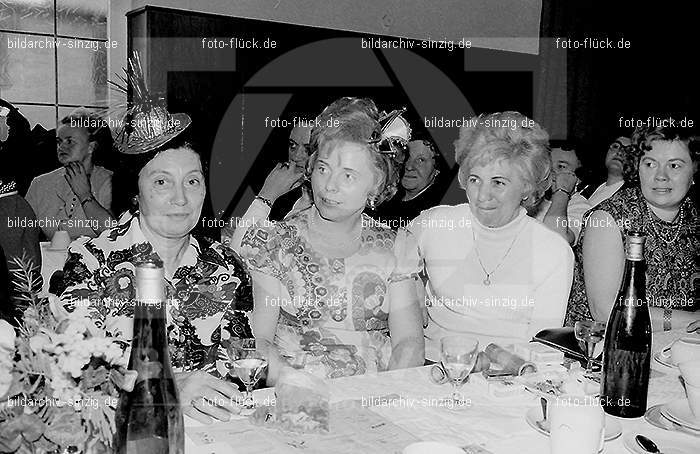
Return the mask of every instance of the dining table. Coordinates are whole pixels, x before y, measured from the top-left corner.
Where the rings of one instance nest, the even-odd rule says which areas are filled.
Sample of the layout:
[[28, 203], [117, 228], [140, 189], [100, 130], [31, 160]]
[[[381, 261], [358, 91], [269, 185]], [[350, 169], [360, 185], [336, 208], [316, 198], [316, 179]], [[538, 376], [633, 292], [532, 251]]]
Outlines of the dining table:
[[[304, 435], [290, 436], [278, 429], [252, 425], [247, 417], [235, 416], [229, 421], [204, 425], [186, 416], [186, 454], [208, 454], [227, 453], [248, 454], [281, 452], [296, 453], [331, 452], [338, 454], [349, 452], [375, 452], [400, 453], [407, 444], [419, 441], [437, 441], [463, 448], [468, 453], [519, 454], [541, 454], [550, 452], [549, 437], [536, 431], [526, 420], [527, 412], [540, 407], [540, 397], [526, 391], [507, 397], [496, 397], [488, 391], [488, 382], [479, 374], [473, 374], [460, 390], [464, 397], [464, 405], [457, 407], [446, 405], [451, 391], [449, 384], [437, 384], [430, 379], [430, 366], [419, 367], [327, 380], [331, 406], [354, 401], [356, 417], [348, 416], [347, 427], [332, 427], [328, 438], [333, 439], [334, 430], [338, 431], [335, 444], [326, 444], [324, 449], [314, 450], [313, 444], [306, 446]], [[638, 433], [657, 441], [662, 448], [664, 440], [700, 447], [700, 437], [656, 427], [642, 417], [627, 419], [605, 416], [619, 421], [622, 431], [620, 436], [604, 443], [603, 454], [620, 454], [632, 452], [625, 447], [625, 436], [630, 440]], [[686, 397], [678, 369], [666, 366], [652, 359], [647, 408]], [[689, 335], [684, 329], [653, 334], [653, 351], [657, 352], [678, 338]], [[256, 403], [274, 402], [274, 387], [254, 391]]]

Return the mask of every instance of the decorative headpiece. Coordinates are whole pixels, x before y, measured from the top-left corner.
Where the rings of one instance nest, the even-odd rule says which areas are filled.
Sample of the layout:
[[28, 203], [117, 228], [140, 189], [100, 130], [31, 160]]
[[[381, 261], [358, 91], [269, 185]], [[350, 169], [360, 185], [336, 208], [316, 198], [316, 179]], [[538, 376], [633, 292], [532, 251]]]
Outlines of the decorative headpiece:
[[368, 141], [368, 143], [376, 145], [379, 152], [383, 154], [388, 154], [402, 163], [407, 151], [407, 147], [411, 137], [411, 129], [409, 123], [401, 116], [406, 110], [405, 106], [404, 108], [394, 110], [388, 113], [382, 112], [378, 121], [380, 129], [374, 132]]
[[157, 149], [183, 132], [191, 124], [191, 119], [188, 115], [183, 113], [171, 114], [167, 109], [164, 97], [150, 93], [145, 81], [138, 52], [134, 52], [132, 56], [128, 61], [128, 69], [124, 68], [125, 76], [116, 75], [122, 85], [112, 81], [108, 82], [117, 90], [125, 94], [131, 89], [132, 100], [119, 107], [126, 108], [122, 115], [122, 120], [114, 135], [115, 143], [120, 152], [127, 154], [141, 154]]

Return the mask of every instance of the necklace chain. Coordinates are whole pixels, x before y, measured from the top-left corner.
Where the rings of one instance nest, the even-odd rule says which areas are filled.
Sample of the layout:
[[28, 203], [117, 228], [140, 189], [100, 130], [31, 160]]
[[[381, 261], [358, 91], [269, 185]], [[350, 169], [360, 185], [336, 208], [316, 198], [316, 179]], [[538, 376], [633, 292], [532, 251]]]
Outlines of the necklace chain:
[[656, 237], [660, 239], [668, 245], [673, 244], [679, 237], [684, 218], [684, 212], [683, 205], [681, 205], [678, 215], [678, 221], [673, 227], [672, 238], [668, 239], [669, 236], [670, 235], [663, 231], [665, 227], [657, 227], [657, 222], [654, 218], [654, 215], [648, 207], [646, 208], [650, 211], [649, 222], [651, 228]]
[[518, 231], [506, 252], [494, 269], [488, 273], [481, 259], [475, 235], [474, 228], [471, 228], [474, 242], [474, 248], [476, 253], [477, 259], [486, 277], [483, 281], [483, 285], [489, 286], [491, 283], [490, 277], [502, 266], [517, 240], [524, 229], [524, 227]]

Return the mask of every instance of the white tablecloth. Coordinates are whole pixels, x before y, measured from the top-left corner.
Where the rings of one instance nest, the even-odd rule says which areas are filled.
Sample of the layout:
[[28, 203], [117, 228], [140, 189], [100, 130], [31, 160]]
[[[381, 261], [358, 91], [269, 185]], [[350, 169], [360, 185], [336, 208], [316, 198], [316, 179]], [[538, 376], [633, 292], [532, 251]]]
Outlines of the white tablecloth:
[[[513, 398], [492, 398], [487, 394], [484, 382], [475, 378], [461, 388], [462, 395], [471, 400], [471, 407], [452, 410], [424, 402], [438, 402], [450, 394], [450, 385], [435, 385], [428, 379], [429, 367], [421, 367], [377, 374], [335, 379], [330, 382], [332, 403], [354, 398], [359, 400], [396, 394], [402, 397], [404, 402], [413, 402], [413, 408], [408, 407], [412, 404], [390, 407], [374, 406], [373, 410], [420, 439], [447, 442], [460, 446], [479, 444], [495, 454], [541, 454], [549, 452], [549, 439], [532, 429], [525, 420], [526, 411], [533, 407], [539, 408], [539, 399], [528, 394]], [[648, 406], [665, 403], [685, 396], [677, 372], [658, 364], [652, 359], [652, 375], [648, 397]], [[652, 437], [678, 437], [685, 438], [700, 445], [700, 439], [682, 433], [665, 431], [651, 425], [642, 418], [620, 420], [624, 435], [605, 444], [604, 454], [630, 453], [623, 445], [623, 436], [633, 431]], [[681, 330], [657, 334], [654, 339], [655, 351], [684, 334]], [[188, 439], [186, 450], [188, 454], [214, 452], [204, 446], [197, 447]], [[263, 400], [274, 392], [271, 388], [255, 391], [256, 399]], [[199, 424], [187, 418], [186, 426]], [[236, 419], [232, 419], [228, 424], [236, 424]], [[245, 454], [241, 449], [234, 453]]]

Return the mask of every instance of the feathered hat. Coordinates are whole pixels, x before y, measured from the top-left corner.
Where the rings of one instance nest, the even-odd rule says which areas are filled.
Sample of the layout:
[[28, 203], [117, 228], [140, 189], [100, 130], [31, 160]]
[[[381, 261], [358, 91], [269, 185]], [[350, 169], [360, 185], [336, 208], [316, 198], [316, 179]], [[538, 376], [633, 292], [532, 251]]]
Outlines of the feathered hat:
[[117, 74], [120, 83], [109, 81], [112, 87], [125, 95], [131, 90], [132, 99], [119, 105], [114, 109], [110, 109], [109, 115], [117, 114], [121, 119], [114, 133], [114, 141], [120, 152], [127, 154], [140, 154], [155, 150], [168, 142], [183, 132], [191, 123], [191, 119], [187, 114], [181, 113], [171, 114], [167, 109], [164, 97], [154, 94], [149, 91], [144, 77], [139, 55], [136, 51], [128, 61], [128, 69], [124, 68], [124, 76]]

